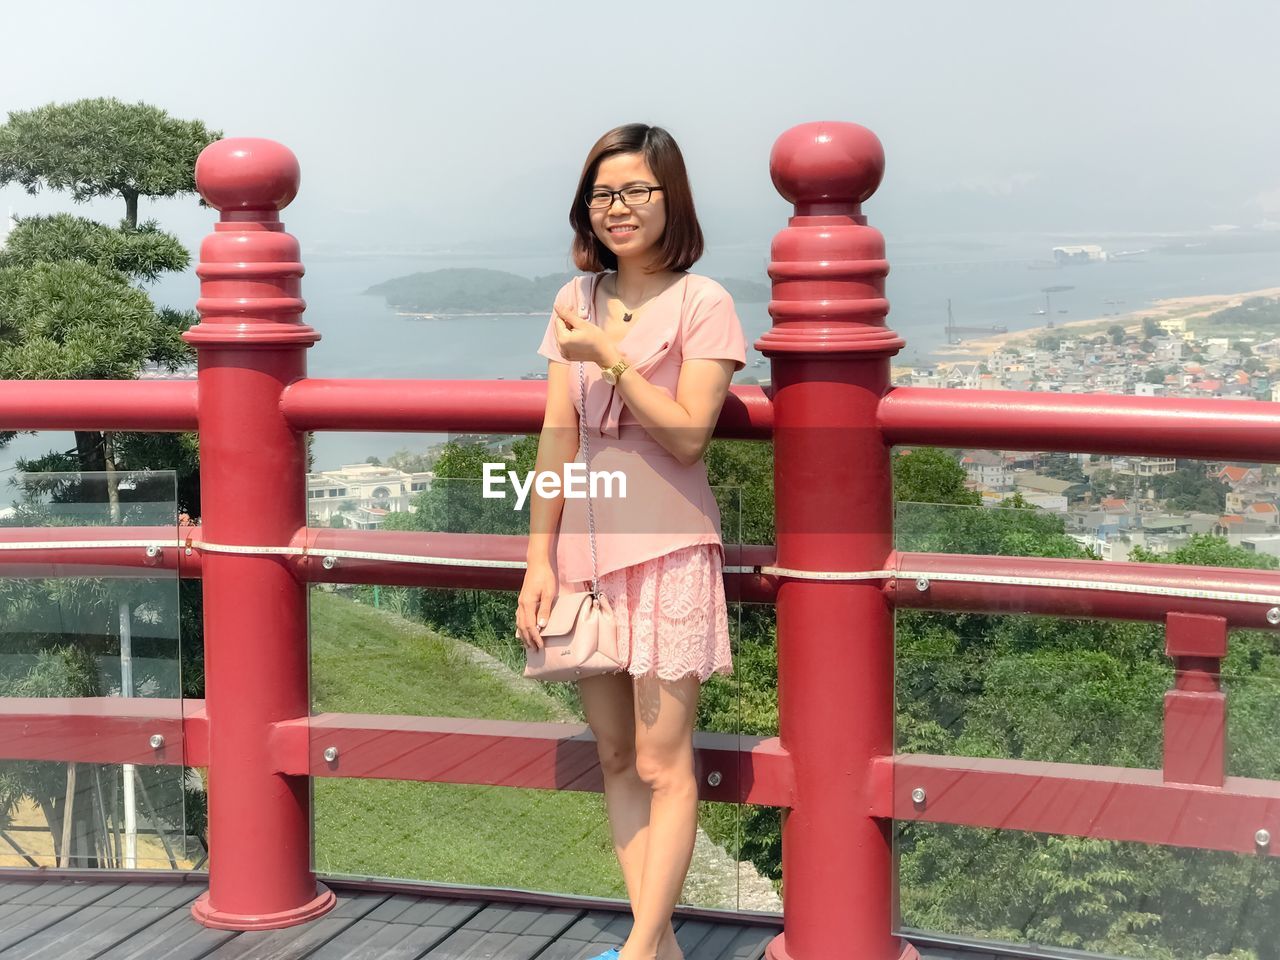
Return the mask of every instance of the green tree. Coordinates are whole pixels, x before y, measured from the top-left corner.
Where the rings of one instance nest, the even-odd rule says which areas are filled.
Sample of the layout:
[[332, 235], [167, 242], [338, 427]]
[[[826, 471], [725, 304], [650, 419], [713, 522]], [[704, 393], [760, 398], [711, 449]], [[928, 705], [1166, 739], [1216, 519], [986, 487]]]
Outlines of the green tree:
[[921, 447], [895, 453], [892, 462], [894, 500], [927, 503], [965, 504], [976, 505], [981, 503], [981, 494], [965, 487], [966, 473], [955, 457], [946, 451], [937, 448]]
[[10, 112], [7, 123], [0, 127], [0, 184], [17, 183], [34, 196], [42, 187], [69, 192], [75, 201], [82, 202], [96, 197], [119, 196], [125, 201], [127, 222], [136, 228], [140, 197], [168, 197], [195, 193], [194, 164], [203, 148], [223, 135], [198, 121], [177, 120], [160, 108], [144, 103], [126, 104], [114, 98], [95, 98], [47, 105], [30, 110]]
[[124, 225], [116, 229], [86, 218], [61, 213], [48, 216], [19, 217], [0, 253], [0, 267], [28, 268], [40, 263], [81, 262], [97, 267], [109, 275], [120, 275], [133, 282], [152, 282], [164, 273], [186, 270], [190, 262], [190, 254], [173, 235], [161, 231], [153, 219], [139, 226]]
[[[118, 195], [125, 203], [125, 220], [119, 229], [67, 215], [24, 218], [9, 238], [0, 269], [34, 274], [28, 281], [10, 275], [5, 284], [23, 294], [19, 304], [0, 297], [0, 365], [17, 377], [35, 378], [39, 369], [58, 379], [84, 378], [74, 369], [110, 368], [96, 377], [133, 379], [151, 362], [174, 370], [194, 357], [179, 335], [196, 320], [193, 312], [153, 307], [137, 285], [189, 265], [189, 256], [174, 237], [159, 230], [153, 220], [138, 226], [138, 199], [194, 194], [194, 163], [201, 149], [222, 135], [198, 121], [179, 120], [146, 103], [127, 104], [113, 98], [93, 98], [10, 112], [0, 131], [0, 184], [17, 183], [34, 196], [42, 189], [67, 190], [76, 202]], [[180, 505], [198, 515], [195, 439], [165, 434], [161, 439], [79, 430], [75, 454], [56, 452], [18, 464], [21, 469], [42, 472], [57, 470], [114, 471], [152, 466], [135, 458], [140, 454], [164, 454], [163, 465], [178, 470]], [[141, 336], [106, 336], [100, 348], [89, 332], [94, 320], [82, 314], [97, 305], [83, 298], [92, 292], [116, 315], [132, 312], [141, 322]], [[115, 482], [108, 482], [106, 494], [113, 504], [119, 500]], [[60, 317], [60, 322], [33, 322], [33, 317]], [[66, 359], [41, 354], [67, 352]], [[0, 446], [13, 437], [0, 434]], [[17, 349], [15, 359], [2, 356]]]
[[1231, 487], [1225, 481], [1208, 476], [1200, 463], [1190, 460], [1179, 460], [1174, 473], [1154, 476], [1149, 480], [1158, 498], [1165, 499], [1167, 508], [1188, 512], [1221, 513], [1225, 507], [1225, 498]]

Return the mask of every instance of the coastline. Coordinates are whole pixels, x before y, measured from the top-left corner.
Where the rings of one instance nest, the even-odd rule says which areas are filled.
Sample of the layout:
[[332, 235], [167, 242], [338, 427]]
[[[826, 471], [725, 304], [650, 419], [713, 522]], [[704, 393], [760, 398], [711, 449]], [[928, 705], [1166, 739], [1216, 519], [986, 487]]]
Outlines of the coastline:
[[[1271, 287], [1258, 290], [1226, 294], [1188, 296], [1159, 299], [1147, 306], [1121, 314], [1055, 323], [1052, 327], [1041, 326], [971, 339], [960, 344], [938, 347], [930, 353], [937, 365], [944, 368], [960, 363], [984, 359], [1001, 348], [1027, 345], [1036, 338], [1070, 329], [1075, 333], [1085, 333], [1084, 328], [1099, 327], [1095, 334], [1117, 324], [1129, 329], [1141, 329], [1143, 319], [1191, 319], [1207, 316], [1255, 297], [1280, 297], [1280, 287]], [[911, 368], [901, 368], [905, 372]]]

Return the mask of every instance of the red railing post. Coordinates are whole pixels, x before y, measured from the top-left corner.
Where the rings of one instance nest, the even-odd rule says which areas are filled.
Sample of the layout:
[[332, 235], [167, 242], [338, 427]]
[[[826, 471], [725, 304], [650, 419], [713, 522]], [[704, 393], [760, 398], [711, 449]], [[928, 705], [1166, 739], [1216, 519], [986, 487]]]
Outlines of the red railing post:
[[1163, 777], [1166, 782], [1190, 783], [1219, 788], [1224, 785], [1226, 773], [1226, 695], [1221, 689], [1221, 663], [1228, 653], [1228, 622], [1225, 617], [1172, 611], [1167, 614], [1165, 627], [1166, 655], [1174, 660], [1176, 686], [1165, 694], [1164, 719]]
[[[198, 361], [202, 539], [216, 546], [287, 546], [306, 521], [304, 435], [290, 427], [281, 410], [281, 391], [306, 375], [306, 349], [320, 337], [301, 321], [300, 279], [303, 273], [297, 240], [284, 231], [278, 212], [295, 197], [300, 182], [297, 159], [285, 146], [263, 139], [239, 138], [218, 141], [204, 150], [196, 164], [197, 189], [222, 216], [200, 250], [200, 323], [182, 336], [197, 349]], [[215, 547], [203, 555], [206, 703], [209, 726], [209, 890], [193, 904], [192, 914], [206, 926], [242, 930], [282, 927], [312, 919], [334, 906], [334, 894], [316, 882], [311, 866], [311, 809], [308, 777], [278, 774], [268, 752], [272, 723], [309, 716], [307, 588], [292, 575], [284, 557], [219, 551]]]
[[[892, 551], [892, 490], [889, 454], [877, 425], [877, 408], [889, 385], [889, 361], [905, 342], [885, 326], [884, 279], [888, 271], [882, 234], [867, 225], [860, 206], [879, 186], [885, 162], [881, 144], [871, 131], [852, 123], [820, 122], [794, 126], [775, 141], [769, 167], [776, 188], [794, 207], [794, 215], [773, 240], [770, 267], [773, 327], [755, 345], [772, 360], [777, 566], [800, 571], [882, 570]], [[769, 960], [894, 960], [915, 951], [890, 933], [894, 926], [894, 870], [889, 822], [873, 818], [873, 762], [893, 751], [893, 619], [879, 580], [822, 580], [783, 576], [777, 595], [780, 739], [794, 761], [795, 803], [783, 819], [784, 930], [767, 948]]]

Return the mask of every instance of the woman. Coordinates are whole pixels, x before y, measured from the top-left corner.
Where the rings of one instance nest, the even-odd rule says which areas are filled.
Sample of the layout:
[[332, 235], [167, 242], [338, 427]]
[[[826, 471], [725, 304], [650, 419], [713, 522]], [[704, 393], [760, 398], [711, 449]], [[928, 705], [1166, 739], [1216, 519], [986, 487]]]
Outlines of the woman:
[[[539, 353], [549, 359], [547, 401], [536, 469], [559, 472], [579, 455], [579, 366], [583, 362], [590, 470], [623, 472], [627, 496], [610, 498], [592, 490], [599, 586], [614, 609], [626, 671], [578, 680], [581, 702], [598, 746], [608, 818], [635, 920], [625, 944], [592, 960], [681, 960], [671, 921], [693, 853], [698, 811], [692, 744], [700, 685], [713, 673], [732, 673], [719, 515], [702, 459], [735, 371], [745, 367], [745, 338], [730, 296], [717, 282], [688, 272], [704, 249], [681, 151], [665, 129], [631, 123], [604, 134], [587, 157], [570, 212], [575, 265], [592, 276], [576, 278], [561, 288]], [[583, 499], [558, 495], [533, 498], [526, 574], [518, 602], [517, 634], [526, 646], [537, 648], [556, 592], [589, 589], [593, 569]]]

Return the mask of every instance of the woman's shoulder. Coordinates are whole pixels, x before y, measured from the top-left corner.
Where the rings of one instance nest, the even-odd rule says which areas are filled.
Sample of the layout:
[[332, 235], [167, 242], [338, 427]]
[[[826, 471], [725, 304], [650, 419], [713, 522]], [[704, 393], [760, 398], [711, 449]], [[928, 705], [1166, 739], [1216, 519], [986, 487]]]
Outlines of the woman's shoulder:
[[599, 273], [580, 273], [572, 275], [557, 291], [554, 297], [554, 303], [571, 309], [582, 292], [590, 289], [590, 285], [594, 277], [604, 275], [606, 270]]
[[702, 302], [711, 303], [724, 299], [733, 300], [726, 288], [717, 281], [707, 276], [690, 272], [686, 276], [686, 281], [688, 285], [688, 299], [692, 302]]

